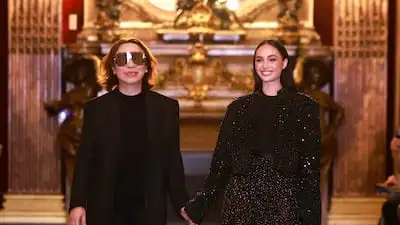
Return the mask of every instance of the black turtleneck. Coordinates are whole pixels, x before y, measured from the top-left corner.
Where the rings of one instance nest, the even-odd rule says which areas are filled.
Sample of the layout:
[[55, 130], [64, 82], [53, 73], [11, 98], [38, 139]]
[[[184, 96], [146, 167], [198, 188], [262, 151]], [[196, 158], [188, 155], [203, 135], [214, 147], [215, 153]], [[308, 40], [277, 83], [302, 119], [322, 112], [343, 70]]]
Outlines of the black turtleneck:
[[279, 95], [273, 96], [268, 96], [262, 93], [262, 106], [260, 107], [262, 111], [259, 115], [257, 129], [257, 148], [260, 154], [267, 154], [276, 145], [277, 135], [277, 131], [274, 127], [277, 117], [277, 109], [279, 101]]
[[146, 158], [145, 154], [147, 146], [147, 129], [146, 110], [145, 95], [143, 92], [137, 95], [131, 96], [118, 92], [120, 97], [120, 130], [121, 128], [120, 139], [119, 160], [117, 166], [118, 171], [117, 171], [115, 195], [115, 201], [117, 213], [126, 216], [134, 216], [134, 212], [137, 212], [144, 208], [144, 195], [142, 186], [144, 182], [144, 163]]

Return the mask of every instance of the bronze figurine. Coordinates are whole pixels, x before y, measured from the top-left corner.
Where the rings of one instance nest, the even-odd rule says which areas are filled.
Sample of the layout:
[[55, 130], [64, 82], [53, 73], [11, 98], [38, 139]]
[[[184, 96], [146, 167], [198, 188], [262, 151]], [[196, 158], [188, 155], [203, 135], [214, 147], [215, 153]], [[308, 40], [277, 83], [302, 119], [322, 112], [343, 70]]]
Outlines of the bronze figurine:
[[57, 142], [64, 156], [67, 173], [68, 181], [70, 184], [72, 181], [72, 174], [73, 174], [78, 145], [80, 140], [81, 130], [83, 122], [83, 107], [86, 101], [94, 97], [96, 97], [101, 88], [97, 83], [97, 71], [99, 58], [93, 56], [74, 59], [64, 67], [63, 78], [68, 82], [74, 85], [73, 88], [65, 93], [60, 100], [51, 100], [44, 103], [46, 110], [50, 116], [57, 116], [61, 112], [65, 112], [66, 116], [65, 120], [61, 124], [57, 136]]
[[315, 60], [300, 59], [302, 66], [302, 73], [300, 79], [297, 75], [296, 79], [301, 82], [298, 85], [300, 90], [313, 97], [320, 105], [320, 124], [321, 128], [322, 150], [320, 166], [321, 166], [320, 173], [321, 197], [323, 209], [323, 219], [326, 215], [329, 206], [329, 176], [330, 170], [337, 153], [337, 146], [336, 135], [339, 127], [342, 123], [344, 119], [344, 108], [337, 103], [331, 96], [322, 90], [323, 87], [330, 82], [333, 76], [333, 73], [323, 61], [315, 59]]

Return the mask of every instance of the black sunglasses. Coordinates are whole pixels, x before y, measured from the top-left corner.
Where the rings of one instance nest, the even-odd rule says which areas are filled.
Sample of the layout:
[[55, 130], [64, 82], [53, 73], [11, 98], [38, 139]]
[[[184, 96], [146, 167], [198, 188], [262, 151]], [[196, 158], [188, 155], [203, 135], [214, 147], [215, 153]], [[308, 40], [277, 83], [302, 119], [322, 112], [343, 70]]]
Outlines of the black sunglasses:
[[144, 53], [142, 52], [118, 52], [114, 57], [114, 63], [118, 66], [123, 67], [121, 66], [126, 66], [130, 59], [133, 63], [137, 65], [143, 65], [145, 62], [146, 57]]

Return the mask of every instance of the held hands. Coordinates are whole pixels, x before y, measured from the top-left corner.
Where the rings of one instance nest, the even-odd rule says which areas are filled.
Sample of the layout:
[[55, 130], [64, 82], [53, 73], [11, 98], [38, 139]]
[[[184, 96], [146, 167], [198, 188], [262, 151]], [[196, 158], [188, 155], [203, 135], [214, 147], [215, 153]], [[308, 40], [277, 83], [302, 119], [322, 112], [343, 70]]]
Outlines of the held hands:
[[72, 209], [68, 217], [67, 225], [86, 225], [86, 210], [82, 207], [77, 207]]
[[182, 216], [189, 224], [190, 225], [198, 225], [192, 221], [189, 217], [185, 211], [184, 207], [183, 206], [180, 211], [180, 212]]

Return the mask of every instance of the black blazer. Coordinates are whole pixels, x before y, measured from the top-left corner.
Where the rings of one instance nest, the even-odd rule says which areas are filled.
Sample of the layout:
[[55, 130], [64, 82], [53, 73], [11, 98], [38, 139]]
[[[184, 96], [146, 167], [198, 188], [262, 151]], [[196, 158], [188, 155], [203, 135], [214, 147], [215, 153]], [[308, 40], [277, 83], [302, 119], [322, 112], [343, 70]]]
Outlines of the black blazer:
[[[319, 184], [321, 140], [319, 117], [319, 105], [315, 100], [306, 95], [285, 89], [281, 89], [278, 94], [278, 107], [277, 118], [274, 124], [277, 134], [276, 146], [271, 146], [271, 153], [273, 160], [272, 166], [284, 176], [292, 179], [297, 204], [295, 207], [298, 218], [302, 225], [321, 225], [321, 215], [320, 188]], [[260, 90], [253, 93], [239, 98], [229, 105], [223, 122], [221, 126], [215, 151], [213, 155], [210, 171], [203, 187], [189, 203], [185, 205], [185, 209], [191, 219], [196, 222], [200, 222], [208, 210], [224, 192], [232, 177], [237, 176], [251, 176], [251, 156], [255, 153], [256, 147], [258, 118], [262, 117], [263, 95]], [[239, 199], [243, 193], [249, 190], [233, 190]], [[246, 221], [253, 218], [237, 218]], [[236, 206], [225, 205], [229, 209]], [[238, 216], [242, 216], [239, 212]]]
[[[112, 225], [114, 221], [114, 197], [116, 170], [116, 162], [120, 137], [119, 117], [120, 103], [117, 91], [115, 90], [87, 102], [84, 109], [84, 120], [74, 176], [71, 193], [70, 209], [77, 207], [85, 207], [88, 225]], [[148, 147], [146, 157], [146, 164], [145, 185], [146, 217], [148, 225], [164, 225], [168, 222], [166, 218], [167, 210], [167, 193], [170, 198], [173, 206], [177, 213], [188, 199], [185, 183], [184, 172], [179, 142], [179, 107], [178, 102], [152, 91], [146, 91], [146, 96], [148, 136]]]

